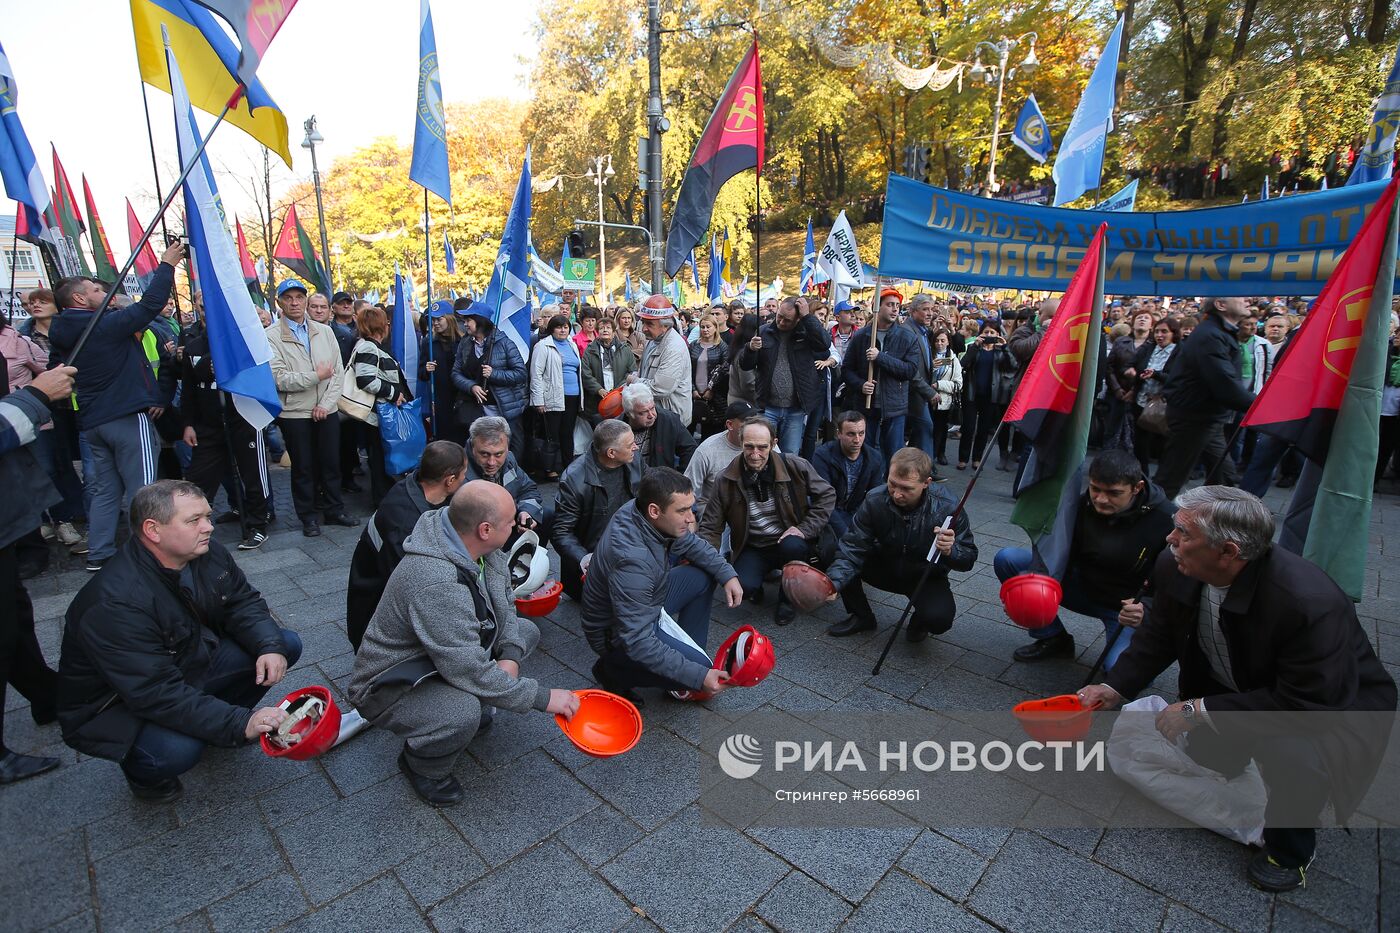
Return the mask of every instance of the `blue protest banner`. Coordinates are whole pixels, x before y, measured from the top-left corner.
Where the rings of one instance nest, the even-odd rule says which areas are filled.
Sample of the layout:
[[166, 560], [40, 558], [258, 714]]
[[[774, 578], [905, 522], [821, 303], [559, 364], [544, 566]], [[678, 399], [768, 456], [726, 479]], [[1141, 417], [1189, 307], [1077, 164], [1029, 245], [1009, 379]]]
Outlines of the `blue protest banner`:
[[1381, 183], [1343, 187], [1292, 197], [1191, 211], [1148, 213], [1085, 211], [987, 199], [926, 185], [897, 175], [888, 176], [879, 270], [885, 276], [985, 287], [1064, 291], [1100, 222], [1107, 222], [1106, 292], [1117, 294], [1176, 296], [1316, 295], [1385, 186]]

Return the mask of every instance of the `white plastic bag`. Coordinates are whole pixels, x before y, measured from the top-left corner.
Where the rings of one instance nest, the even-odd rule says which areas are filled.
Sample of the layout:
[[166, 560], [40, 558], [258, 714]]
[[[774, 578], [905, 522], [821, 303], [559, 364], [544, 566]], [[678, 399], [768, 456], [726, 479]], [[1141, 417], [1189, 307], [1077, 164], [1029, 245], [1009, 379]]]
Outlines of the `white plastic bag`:
[[1169, 741], [1155, 727], [1155, 715], [1169, 705], [1161, 696], [1150, 696], [1125, 705], [1112, 730], [1107, 749], [1109, 764], [1116, 775], [1158, 805], [1209, 830], [1246, 845], [1261, 845], [1267, 792], [1256, 764], [1251, 762], [1239, 776], [1230, 779], [1195, 762], [1185, 750], [1185, 740]]

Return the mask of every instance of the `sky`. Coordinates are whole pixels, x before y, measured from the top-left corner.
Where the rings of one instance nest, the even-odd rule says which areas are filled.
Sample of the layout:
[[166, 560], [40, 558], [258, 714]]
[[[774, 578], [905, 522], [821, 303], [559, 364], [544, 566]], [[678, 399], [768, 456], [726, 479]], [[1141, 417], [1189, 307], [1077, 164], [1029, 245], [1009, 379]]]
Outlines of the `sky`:
[[[124, 198], [130, 196], [142, 222], [150, 219], [157, 203], [128, 3], [123, 0], [0, 0], [0, 39], [14, 69], [19, 90], [18, 111], [46, 179], [52, 184], [52, 141], [80, 201], [82, 173], [88, 177], [107, 236], [119, 265], [129, 254]], [[291, 171], [273, 156], [273, 195], [312, 175], [309, 152], [301, 147], [304, 119], [314, 113], [324, 143], [317, 145], [317, 160], [323, 174], [334, 159], [387, 134], [411, 144], [417, 91], [419, 0], [299, 0], [259, 67], [258, 77], [287, 117], [294, 161]], [[479, 0], [438, 0], [432, 7], [444, 100], [452, 104], [496, 97], [527, 98], [535, 0], [487, 3]], [[239, 129], [225, 124], [215, 134], [208, 148], [226, 211], [253, 218], [251, 179], [262, 172], [261, 147]], [[177, 175], [172, 105], [169, 94], [147, 87], [163, 193]], [[197, 111], [196, 119], [206, 132], [215, 118]]]

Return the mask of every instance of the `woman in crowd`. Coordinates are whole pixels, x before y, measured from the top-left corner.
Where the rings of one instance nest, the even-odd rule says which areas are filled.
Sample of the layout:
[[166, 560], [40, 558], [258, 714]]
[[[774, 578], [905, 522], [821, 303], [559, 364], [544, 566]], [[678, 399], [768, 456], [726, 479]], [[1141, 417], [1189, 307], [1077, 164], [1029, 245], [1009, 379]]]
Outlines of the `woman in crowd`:
[[[371, 305], [361, 310], [357, 318], [357, 329], [360, 336], [351, 353], [351, 371], [358, 387], [381, 401], [398, 406], [414, 398], [405, 376], [392, 354], [384, 347], [390, 336], [389, 320], [385, 311]], [[376, 509], [394, 481], [387, 473], [384, 447], [378, 427], [378, 416], [372, 412], [365, 421], [371, 428], [363, 432], [370, 474], [370, 493], [372, 507]]]
[[546, 450], [541, 462], [536, 464], [548, 479], [555, 479], [573, 458], [573, 431], [580, 408], [582, 385], [580, 377], [581, 359], [576, 344], [569, 338], [569, 320], [564, 314], [557, 314], [549, 319], [546, 326], [548, 334], [536, 344], [531, 354], [529, 369], [530, 403], [543, 418]]
[[933, 426], [933, 447], [938, 465], [947, 465], [945, 450], [947, 434], [955, 403], [960, 399], [962, 394], [963, 378], [961, 363], [953, 351], [948, 330], [939, 329], [933, 334], [930, 376], [936, 396], [932, 406]]
[[[1175, 351], [1181, 328], [1179, 322], [1170, 318], [1164, 318], [1153, 327], [1152, 340], [1140, 348], [1134, 360], [1137, 389], [1134, 406], [1128, 417], [1136, 421], [1152, 399], [1161, 396], [1165, 389], [1165, 370]], [[1165, 440], [1164, 436], [1139, 428], [1135, 434], [1134, 452], [1146, 473], [1150, 461], [1159, 457]]]
[[579, 328], [572, 338], [576, 345], [578, 354], [582, 357], [587, 348], [597, 336], [600, 315], [597, 308], [590, 306], [584, 306], [579, 313]]
[[627, 307], [621, 307], [615, 317], [615, 338], [628, 344], [634, 356], [640, 361], [642, 353], [646, 340], [644, 333], [637, 326], [636, 317], [633, 311]]
[[1140, 386], [1135, 361], [1140, 350], [1152, 344], [1153, 318], [1149, 311], [1138, 311], [1133, 314], [1130, 324], [1116, 324], [1111, 331], [1113, 338], [1108, 355], [1107, 380], [1108, 413], [1104, 439], [1105, 447], [1134, 450], [1134, 432], [1133, 411]]
[[464, 445], [467, 432], [455, 416], [456, 389], [452, 380], [452, 371], [462, 331], [450, 302], [440, 301], [433, 307], [431, 327], [431, 362], [429, 354], [429, 338], [425, 335], [419, 350], [419, 380], [423, 382], [431, 381], [433, 388], [432, 403], [435, 414], [436, 439], [450, 440]]
[[597, 411], [603, 395], [624, 384], [627, 376], [638, 370], [638, 361], [627, 342], [617, 339], [614, 321], [611, 317], [602, 317], [599, 322], [597, 338], [590, 344], [582, 359], [581, 376], [583, 387], [582, 415], [594, 426], [602, 419]]
[[706, 315], [700, 320], [698, 339], [689, 345], [692, 364], [693, 396], [691, 431], [699, 427], [702, 438], [724, 429], [724, 417], [728, 396], [728, 348], [722, 340], [712, 317]]
[[[957, 469], [964, 470], [971, 459], [973, 470], [977, 469], [988, 442], [999, 423], [1012, 394], [1017, 368], [1016, 360], [1007, 349], [1006, 341], [997, 322], [990, 320], [983, 325], [978, 339], [970, 344], [962, 360], [964, 400]], [[1004, 431], [998, 435], [998, 448], [1001, 456], [999, 468], [1009, 468], [1009, 435]]]

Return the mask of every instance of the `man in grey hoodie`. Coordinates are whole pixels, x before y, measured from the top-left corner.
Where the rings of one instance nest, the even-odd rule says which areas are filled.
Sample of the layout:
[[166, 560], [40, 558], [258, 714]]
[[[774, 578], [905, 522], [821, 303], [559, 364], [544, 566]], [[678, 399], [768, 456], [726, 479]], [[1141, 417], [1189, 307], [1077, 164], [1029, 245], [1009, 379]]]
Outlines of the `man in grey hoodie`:
[[511, 595], [506, 554], [500, 550], [515, 527], [515, 502], [503, 487], [480, 479], [461, 486], [446, 508], [424, 514], [405, 543], [403, 559], [395, 569], [366, 632], [352, 672], [349, 697], [363, 717], [405, 739], [398, 763], [417, 795], [435, 808], [459, 804], [465, 793], [451, 770], [483, 721], [483, 707], [489, 706], [524, 712], [532, 709], [573, 717], [579, 702], [571, 691], [546, 688], [533, 679], [520, 677], [520, 663], [539, 643], [540, 632], [532, 622], [517, 617]]

